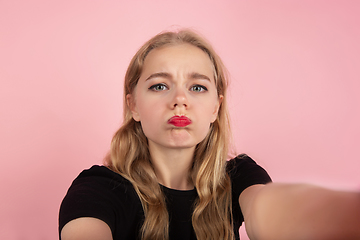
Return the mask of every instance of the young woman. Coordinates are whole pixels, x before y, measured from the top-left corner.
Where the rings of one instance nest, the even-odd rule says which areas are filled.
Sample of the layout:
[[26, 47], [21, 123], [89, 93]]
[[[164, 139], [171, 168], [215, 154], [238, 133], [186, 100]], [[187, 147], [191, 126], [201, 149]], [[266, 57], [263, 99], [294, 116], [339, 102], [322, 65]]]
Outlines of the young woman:
[[115, 133], [105, 166], [95, 166], [82, 172], [74, 181], [62, 203], [59, 216], [59, 233], [62, 240], [85, 239], [89, 240], [160, 239], [239, 239], [238, 229], [245, 219], [247, 232], [251, 239], [356, 239], [360, 237], [358, 228], [360, 221], [360, 198], [358, 193], [338, 192], [305, 185], [268, 184], [271, 180], [267, 173], [250, 158], [245, 155], [240, 155], [228, 161], [229, 122], [226, 104], [227, 77], [225, 69], [220, 59], [208, 43], [192, 31], [185, 30], [177, 32], [166, 32], [153, 37], [140, 48], [131, 61], [126, 74], [124, 88], [124, 125]]

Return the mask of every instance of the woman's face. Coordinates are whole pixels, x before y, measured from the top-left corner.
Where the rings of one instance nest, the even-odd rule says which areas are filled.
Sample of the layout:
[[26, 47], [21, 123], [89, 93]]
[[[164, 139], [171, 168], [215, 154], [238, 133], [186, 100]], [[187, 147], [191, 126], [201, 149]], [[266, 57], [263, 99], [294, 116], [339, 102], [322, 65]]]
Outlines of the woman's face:
[[144, 62], [143, 70], [137, 85], [132, 95], [128, 95], [127, 98], [134, 120], [140, 121], [144, 133], [148, 139], [150, 149], [154, 147], [161, 148], [193, 148], [204, 139], [208, 132], [210, 124], [216, 120], [217, 115], [222, 96], [218, 96], [214, 78], [214, 73], [211, 61], [207, 54], [200, 49], [189, 44], [181, 44], [179, 45], [162, 47], [152, 50], [147, 56]]

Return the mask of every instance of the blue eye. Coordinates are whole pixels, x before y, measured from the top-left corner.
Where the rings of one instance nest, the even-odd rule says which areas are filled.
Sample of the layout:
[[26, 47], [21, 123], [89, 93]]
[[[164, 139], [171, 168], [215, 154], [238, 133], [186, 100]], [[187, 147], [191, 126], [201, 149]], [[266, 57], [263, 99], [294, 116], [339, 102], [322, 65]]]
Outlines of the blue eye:
[[167, 86], [165, 84], [159, 83], [161, 84], [155, 84], [150, 87], [149, 86], [149, 90], [158, 91], [163, 91], [167, 89]]
[[195, 85], [191, 87], [190, 90], [196, 92], [200, 92], [207, 91], [207, 88], [205, 86], [199, 85]]

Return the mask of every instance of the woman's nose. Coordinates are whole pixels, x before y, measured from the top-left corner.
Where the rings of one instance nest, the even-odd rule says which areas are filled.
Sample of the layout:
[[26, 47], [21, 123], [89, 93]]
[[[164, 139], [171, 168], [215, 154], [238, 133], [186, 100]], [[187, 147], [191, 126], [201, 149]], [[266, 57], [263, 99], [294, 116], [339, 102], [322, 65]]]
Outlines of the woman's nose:
[[171, 105], [172, 108], [179, 107], [188, 107], [188, 97], [186, 95], [186, 90], [182, 89], [176, 89], [174, 92], [174, 96]]

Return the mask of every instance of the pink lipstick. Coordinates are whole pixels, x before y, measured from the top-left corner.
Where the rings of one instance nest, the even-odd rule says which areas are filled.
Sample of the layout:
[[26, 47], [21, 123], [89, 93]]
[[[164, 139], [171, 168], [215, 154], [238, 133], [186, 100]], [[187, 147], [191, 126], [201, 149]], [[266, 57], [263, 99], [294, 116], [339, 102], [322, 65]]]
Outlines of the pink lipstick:
[[190, 124], [191, 124], [191, 120], [187, 117], [183, 116], [179, 116], [178, 115], [171, 117], [168, 121], [168, 123], [174, 125], [176, 127], [184, 127]]

